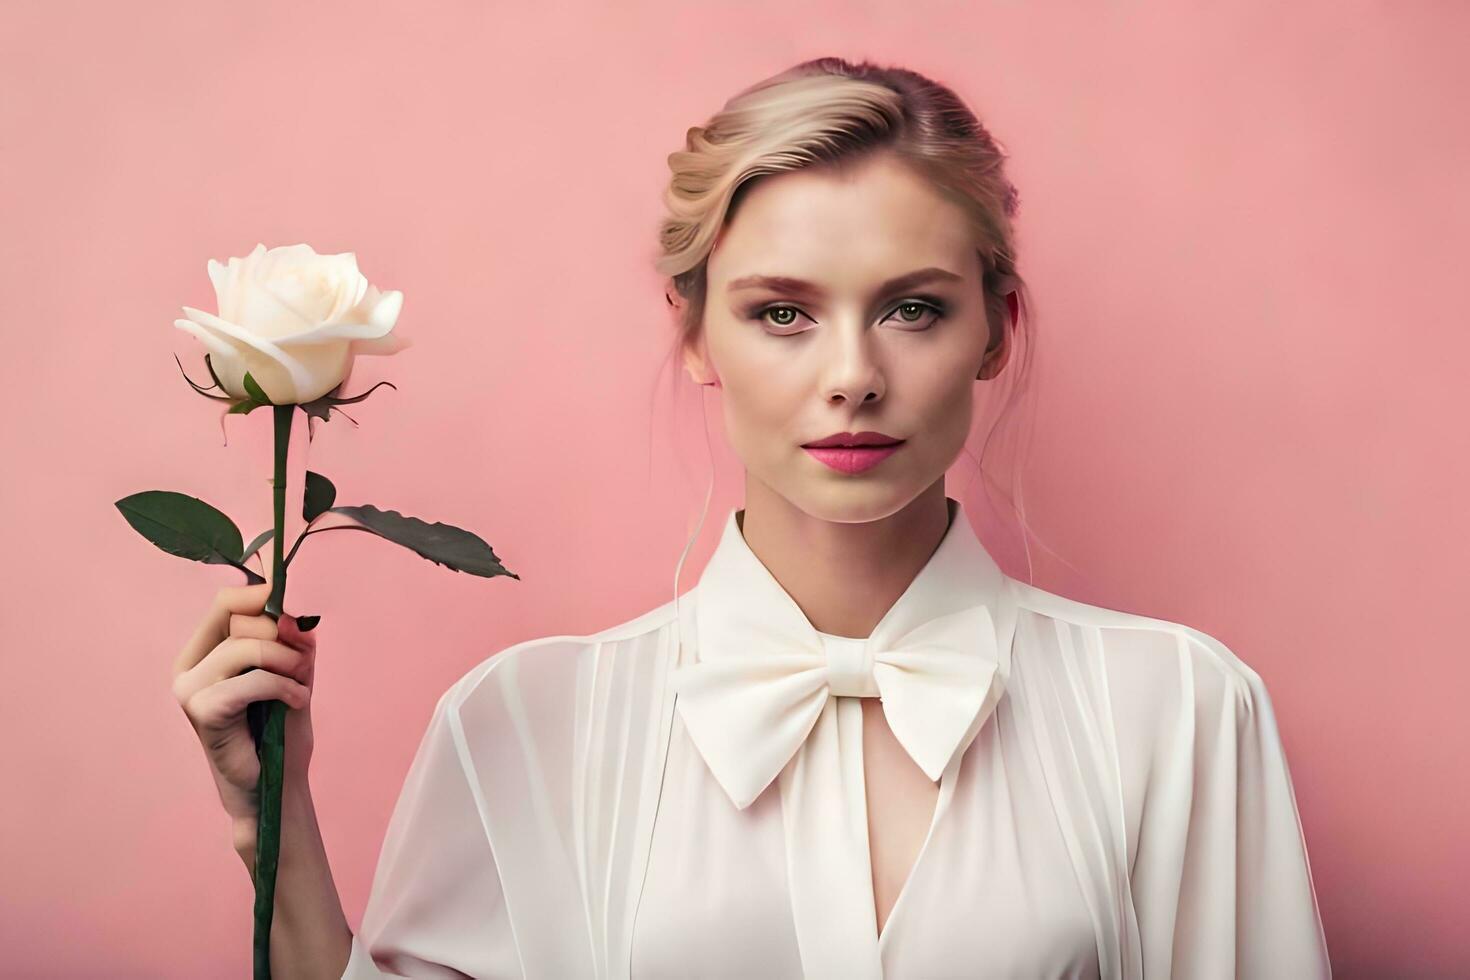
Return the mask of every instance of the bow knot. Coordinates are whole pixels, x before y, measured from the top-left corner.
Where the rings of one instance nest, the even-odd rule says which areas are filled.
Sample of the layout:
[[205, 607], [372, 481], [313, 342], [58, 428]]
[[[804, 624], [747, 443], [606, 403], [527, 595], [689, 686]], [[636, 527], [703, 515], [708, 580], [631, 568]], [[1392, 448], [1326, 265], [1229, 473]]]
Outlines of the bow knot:
[[824, 635], [820, 637], [825, 655], [829, 694], [835, 696], [866, 697], [880, 697], [881, 693], [877, 685], [874, 669], [874, 659], [868, 655], [868, 641], [863, 639]]
[[983, 602], [937, 617], [894, 637], [889, 635], [884, 623], [867, 639], [832, 636], [810, 628], [770, 627], [749, 619], [741, 629], [701, 633], [699, 662], [679, 664], [670, 675], [685, 728], [735, 806], [743, 810], [768, 786], [801, 747], [831, 696], [879, 697], [892, 734], [930, 779], [937, 781], [961, 745], [991, 693], [1003, 690], [996, 631], [989, 608]]

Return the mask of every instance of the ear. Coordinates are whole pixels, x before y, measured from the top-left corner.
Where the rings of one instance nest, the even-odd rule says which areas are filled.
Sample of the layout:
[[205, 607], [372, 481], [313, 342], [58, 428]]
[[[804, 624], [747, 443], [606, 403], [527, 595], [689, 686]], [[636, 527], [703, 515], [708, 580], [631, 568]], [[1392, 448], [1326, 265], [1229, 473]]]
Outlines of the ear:
[[1019, 297], [1017, 291], [1013, 290], [1006, 295], [1006, 305], [1008, 316], [1008, 322], [1002, 324], [1001, 337], [998, 346], [987, 350], [976, 380], [986, 380], [998, 376], [1004, 368], [1009, 358], [1012, 342], [1010, 338], [1014, 335], [1014, 326], [1019, 318]]
[[683, 358], [685, 370], [696, 384], [704, 385], [711, 384], [719, 386], [718, 377], [710, 366], [701, 340], [699, 344], [685, 343], [683, 351]]
[[[693, 342], [684, 342], [682, 353], [685, 370], [694, 382], [701, 385], [712, 384], [719, 387], [718, 376], [711, 368], [708, 362], [707, 352], [704, 348], [704, 339], [702, 335]], [[671, 325], [676, 334], [682, 333], [686, 301], [673, 286], [672, 281], [665, 284], [665, 297], [671, 320]]]

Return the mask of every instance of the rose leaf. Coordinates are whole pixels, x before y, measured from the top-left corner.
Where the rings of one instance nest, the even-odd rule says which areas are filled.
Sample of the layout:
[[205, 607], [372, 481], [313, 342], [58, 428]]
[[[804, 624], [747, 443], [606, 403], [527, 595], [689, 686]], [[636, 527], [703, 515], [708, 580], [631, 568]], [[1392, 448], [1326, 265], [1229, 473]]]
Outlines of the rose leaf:
[[329, 479], [318, 473], [307, 470], [305, 478], [303, 518], [309, 524], [332, 508], [336, 497], [336, 489]]
[[262, 532], [245, 548], [240, 557], [242, 562], [252, 556], [272, 538], [275, 530], [272, 528]]
[[115, 504], [130, 525], [159, 548], [171, 554], [205, 563], [241, 566], [236, 556], [242, 553], [242, 536], [240, 530], [228, 516], [211, 505], [195, 497], [176, 492], [155, 490], [136, 493], [118, 500]]
[[484, 577], [505, 575], [519, 580], [519, 576], [503, 567], [490, 545], [474, 534], [453, 526], [437, 522], [432, 524], [391, 510], [380, 510], [372, 505], [356, 506], [333, 506], [330, 511], [351, 517], [373, 533], [410, 549], [431, 561], [454, 570]]

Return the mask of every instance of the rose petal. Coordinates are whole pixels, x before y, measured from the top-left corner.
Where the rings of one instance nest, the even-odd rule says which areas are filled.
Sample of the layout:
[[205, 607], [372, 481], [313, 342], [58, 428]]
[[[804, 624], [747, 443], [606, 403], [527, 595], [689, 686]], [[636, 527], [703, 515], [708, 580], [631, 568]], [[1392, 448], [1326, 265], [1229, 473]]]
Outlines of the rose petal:
[[297, 262], [320, 257], [313, 247], [305, 243], [297, 243], [292, 245], [280, 246], [269, 250], [268, 254], [272, 255], [276, 261], [287, 260]]
[[338, 341], [329, 343], [306, 345], [291, 348], [292, 354], [298, 358], [313, 381], [309, 387], [298, 387], [294, 401], [307, 403], [326, 393], [339, 384], [347, 371], [350, 360], [350, 341]]
[[236, 398], [247, 397], [242, 384], [238, 384], [230, 375], [229, 366], [240, 362], [240, 353], [230, 342], [188, 319], [180, 319], [173, 321], [176, 327], [198, 338], [214, 357], [210, 362], [225, 392]]
[[254, 261], [253, 256], [259, 254], [261, 247], [257, 245], [257, 250], [245, 258], [231, 257], [226, 268], [226, 284], [222, 295], [217, 295], [219, 316], [230, 322], [239, 322], [242, 288], [249, 264]]
[[354, 268], [343, 273], [347, 278], [342, 278], [336, 291], [334, 304], [322, 323], [348, 322], [356, 322], [358, 318], [351, 315], [369, 287], [366, 278]]
[[389, 334], [382, 337], [364, 340], [355, 340], [351, 342], [347, 362], [347, 369], [339, 383], [341, 393], [345, 395], [358, 355], [390, 355], [411, 346], [411, 340], [398, 334]]
[[308, 244], [300, 243], [294, 245], [273, 247], [265, 250], [253, 263], [249, 271], [249, 280], [253, 284], [269, 281], [273, 277], [292, 264], [308, 259], [316, 254]]
[[[249, 331], [206, 312], [188, 307], [183, 307], [187, 316], [196, 323], [242, 343], [276, 361], [287, 371], [295, 389], [277, 403], [284, 403], [295, 399], [297, 393], [309, 389], [313, 386], [312, 376], [296, 358], [271, 341], [253, 334]], [[280, 398], [279, 392], [274, 398]]]
[[372, 355], [376, 356], [391, 355], [409, 347], [412, 343], [411, 339], [395, 333], [391, 333], [381, 337], [365, 340], [353, 340], [351, 350], [353, 355]]
[[271, 280], [257, 277], [256, 281], [243, 285], [240, 295], [238, 316], [231, 321], [240, 324], [257, 335], [272, 340], [285, 340], [311, 329], [319, 322], [316, 317], [298, 308], [276, 290]]
[[403, 295], [400, 291], [394, 290], [382, 294], [369, 315], [370, 322], [388, 329], [392, 328], [400, 314], [403, 303]]
[[263, 333], [278, 339], [340, 319], [350, 319], [347, 315], [355, 304], [355, 297], [362, 287], [354, 253], [319, 254], [303, 243], [272, 250], [269, 264], [262, 266], [255, 278], [256, 287], [277, 303], [279, 311], [287, 311], [299, 326], [293, 329], [260, 308], [260, 304], [251, 304], [252, 315], [242, 316], [237, 322], [256, 329], [258, 316]]
[[207, 270], [216, 294], [217, 304], [217, 309], [222, 310], [228, 289], [229, 269], [225, 264], [211, 258], [207, 264]]
[[362, 301], [370, 287], [368, 280], [360, 271], [354, 270], [356, 278], [354, 281], [354, 288], [350, 303], [351, 307], [354, 308]]
[[294, 346], [300, 344], [318, 343], [330, 340], [357, 339], [367, 339], [379, 337], [388, 332], [392, 326], [386, 328], [368, 323], [340, 322], [324, 324], [311, 330], [282, 339], [283, 344]]

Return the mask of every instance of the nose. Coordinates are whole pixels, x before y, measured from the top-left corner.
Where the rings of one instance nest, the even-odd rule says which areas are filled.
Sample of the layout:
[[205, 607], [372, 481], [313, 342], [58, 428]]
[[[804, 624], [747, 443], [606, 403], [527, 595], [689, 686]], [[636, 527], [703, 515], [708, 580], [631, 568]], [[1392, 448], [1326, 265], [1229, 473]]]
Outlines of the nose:
[[873, 352], [870, 335], [860, 328], [852, 332], [837, 332], [833, 347], [824, 361], [822, 387], [825, 397], [830, 401], [841, 399], [858, 403], [881, 398], [886, 388], [881, 364]]

